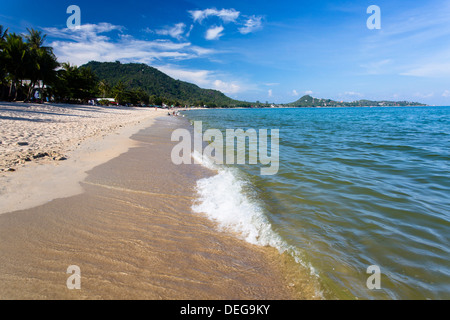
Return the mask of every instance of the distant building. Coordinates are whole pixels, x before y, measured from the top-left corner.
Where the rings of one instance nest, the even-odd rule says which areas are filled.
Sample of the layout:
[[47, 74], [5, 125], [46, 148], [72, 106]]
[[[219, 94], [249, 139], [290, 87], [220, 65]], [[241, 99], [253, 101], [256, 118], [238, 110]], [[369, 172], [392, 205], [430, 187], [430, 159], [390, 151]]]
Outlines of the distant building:
[[95, 100], [97, 101], [106, 100], [111, 102], [115, 102], [115, 99], [113, 98], [96, 98]]

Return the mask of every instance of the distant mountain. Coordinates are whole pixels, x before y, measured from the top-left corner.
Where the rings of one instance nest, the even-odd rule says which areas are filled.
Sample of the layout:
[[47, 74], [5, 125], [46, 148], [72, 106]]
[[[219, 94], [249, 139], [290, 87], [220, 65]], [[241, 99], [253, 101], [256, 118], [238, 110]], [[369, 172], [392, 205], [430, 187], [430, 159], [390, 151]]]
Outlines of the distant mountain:
[[229, 107], [238, 105], [239, 101], [234, 100], [226, 96], [219, 91], [210, 89], [203, 89], [194, 84], [174, 79], [156, 69], [145, 64], [139, 64], [135, 63], [123, 64], [119, 62], [100, 62], [92, 61], [81, 67], [89, 67], [99, 79], [107, 82], [112, 87], [121, 82], [125, 85], [127, 89], [133, 90], [140, 89], [147, 93], [150, 96], [154, 96], [160, 98], [164, 101], [168, 101], [177, 102], [181, 105], [207, 105], [211, 107]]
[[400, 101], [382, 101], [360, 100], [351, 102], [337, 101], [326, 99], [315, 98], [309, 95], [306, 95], [298, 100], [292, 103], [287, 104], [287, 106], [296, 107], [318, 107], [323, 106], [332, 107], [336, 107], [340, 106], [345, 107], [370, 106], [427, 106], [424, 104], [416, 102]]

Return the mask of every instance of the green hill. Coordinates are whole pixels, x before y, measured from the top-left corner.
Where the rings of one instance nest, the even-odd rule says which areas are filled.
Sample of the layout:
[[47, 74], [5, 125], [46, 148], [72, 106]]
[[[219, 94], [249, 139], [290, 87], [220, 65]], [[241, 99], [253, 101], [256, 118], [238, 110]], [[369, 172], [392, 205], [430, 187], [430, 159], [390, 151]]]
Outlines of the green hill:
[[172, 104], [176, 103], [182, 105], [207, 105], [213, 107], [227, 107], [236, 106], [239, 102], [228, 97], [219, 91], [210, 89], [203, 89], [194, 84], [174, 79], [156, 69], [145, 64], [139, 64], [135, 63], [123, 64], [119, 62], [100, 62], [92, 61], [81, 67], [90, 68], [99, 79], [106, 82], [111, 88], [122, 82], [128, 90], [142, 90], [150, 96], [160, 98], [163, 102]]
[[292, 103], [287, 104], [287, 106], [296, 107], [319, 107], [323, 106], [334, 107], [346, 107], [369, 106], [424, 106], [426, 105], [417, 102], [401, 101], [389, 101], [385, 100], [381, 101], [363, 100], [354, 101], [352, 102], [336, 101], [329, 99], [324, 99], [314, 98], [309, 95], [305, 95], [298, 100]]

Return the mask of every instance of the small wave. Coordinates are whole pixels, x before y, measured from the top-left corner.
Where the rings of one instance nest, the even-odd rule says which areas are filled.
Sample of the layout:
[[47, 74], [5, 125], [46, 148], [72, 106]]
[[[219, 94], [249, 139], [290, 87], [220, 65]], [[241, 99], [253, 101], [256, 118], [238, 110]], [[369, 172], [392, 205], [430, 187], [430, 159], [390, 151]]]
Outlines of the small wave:
[[197, 182], [197, 191], [200, 196], [192, 208], [195, 213], [205, 214], [211, 220], [215, 222], [220, 230], [233, 232], [240, 238], [252, 244], [262, 246], [270, 246], [275, 248], [281, 253], [285, 252], [291, 255], [295, 260], [298, 263], [309, 270], [312, 276], [318, 276], [315, 269], [310, 263], [306, 263], [301, 257], [301, 253], [294, 247], [285, 242], [273, 229], [271, 224], [264, 212], [264, 210], [258, 200], [248, 195], [249, 183], [242, 175], [239, 169], [216, 165], [208, 158], [202, 158], [200, 154], [194, 152], [193, 157], [198, 161], [202, 160], [202, 165], [209, 169], [217, 171], [217, 175], [201, 179]]

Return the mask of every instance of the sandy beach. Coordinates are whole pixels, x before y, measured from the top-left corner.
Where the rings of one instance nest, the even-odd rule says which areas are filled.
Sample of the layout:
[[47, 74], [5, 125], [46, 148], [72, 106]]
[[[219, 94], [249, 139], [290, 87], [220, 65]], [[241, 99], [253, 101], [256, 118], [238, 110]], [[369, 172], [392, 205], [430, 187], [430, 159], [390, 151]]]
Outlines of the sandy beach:
[[[174, 144], [170, 139], [171, 132], [182, 124], [181, 119], [166, 116], [166, 112], [152, 109], [113, 109], [84, 106], [2, 104], [0, 108], [2, 163], [16, 171], [4, 171], [0, 180], [0, 299], [281, 299], [314, 299], [315, 289], [306, 276], [299, 274], [289, 267], [295, 263], [272, 248], [255, 246], [240, 240], [232, 234], [218, 231], [213, 222], [202, 216], [192, 212], [191, 207], [196, 198], [195, 183], [198, 179], [214, 173], [200, 166], [194, 165], [175, 166], [170, 160], [170, 152]], [[69, 290], [65, 284], [69, 276], [66, 272], [70, 265], [80, 266], [81, 274], [81, 290]], [[40, 152], [51, 155], [21, 162], [22, 157]], [[27, 146], [20, 146], [17, 142], [27, 142]]]
[[67, 157], [67, 153], [76, 149], [81, 143], [87, 139], [106, 135], [120, 128], [137, 123], [155, 115], [154, 109], [115, 107], [109, 107], [78, 105], [14, 103], [1, 102], [0, 107], [0, 118], [1, 122], [0, 133], [0, 171], [8, 171], [8, 169], [16, 169], [30, 162], [58, 160]]
[[0, 214], [28, 208], [45, 203], [53, 199], [77, 194], [83, 191], [79, 183], [86, 177], [86, 172], [94, 167], [127, 151], [134, 144], [129, 138], [133, 134], [150, 125], [155, 117], [165, 114], [162, 110], [138, 108], [86, 106], [80, 105], [5, 103], [0, 103], [0, 110], [0, 152]]

